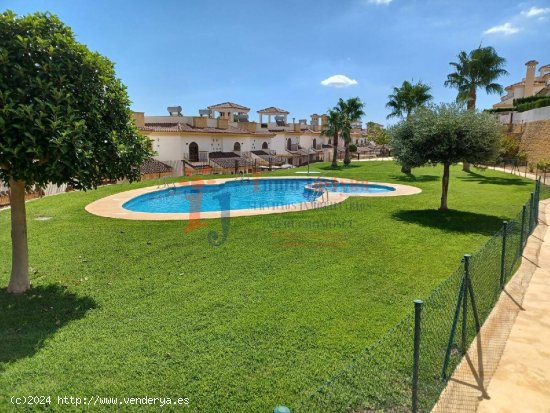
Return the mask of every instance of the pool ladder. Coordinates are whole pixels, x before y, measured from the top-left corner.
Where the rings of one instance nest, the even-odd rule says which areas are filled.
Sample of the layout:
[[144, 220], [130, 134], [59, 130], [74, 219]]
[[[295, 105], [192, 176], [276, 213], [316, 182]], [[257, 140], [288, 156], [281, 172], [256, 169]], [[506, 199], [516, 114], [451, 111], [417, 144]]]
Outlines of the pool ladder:
[[245, 172], [244, 171], [240, 171], [239, 173], [240, 177], [240, 182], [244, 182], [246, 179], [246, 181], [250, 181], [250, 177], [245, 176]]
[[161, 178], [159, 178], [157, 189], [162, 187], [163, 188], [176, 188], [176, 183], [174, 182], [171, 183], [166, 181]]

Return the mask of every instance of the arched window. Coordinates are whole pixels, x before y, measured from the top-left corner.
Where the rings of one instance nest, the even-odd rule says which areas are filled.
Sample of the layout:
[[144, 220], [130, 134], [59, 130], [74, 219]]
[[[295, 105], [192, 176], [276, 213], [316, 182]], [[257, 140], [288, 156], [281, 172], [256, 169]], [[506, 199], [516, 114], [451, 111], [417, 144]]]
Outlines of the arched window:
[[193, 142], [189, 144], [189, 161], [194, 162], [198, 162], [199, 160], [199, 151], [198, 144], [195, 142]]
[[233, 150], [237, 152], [240, 152], [241, 148], [241, 146], [239, 142], [235, 142], [234, 147], [234, 149]]
[[262, 147], [262, 149], [268, 149], [268, 144], [267, 142], [263, 142]]
[[292, 139], [288, 138], [287, 143], [287, 150], [289, 150], [290, 152], [291, 148], [291, 140]]
[[313, 148], [316, 148], [317, 146], [317, 142], [315, 137], [313, 140]]

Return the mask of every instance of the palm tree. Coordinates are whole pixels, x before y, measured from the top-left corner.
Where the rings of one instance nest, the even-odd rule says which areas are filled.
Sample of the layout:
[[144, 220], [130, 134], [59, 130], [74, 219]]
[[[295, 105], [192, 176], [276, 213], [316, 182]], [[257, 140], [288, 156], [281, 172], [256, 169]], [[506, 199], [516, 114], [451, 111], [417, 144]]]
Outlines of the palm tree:
[[335, 107], [334, 109], [328, 111], [327, 116], [327, 122], [323, 131], [322, 130], [322, 134], [329, 137], [332, 137], [333, 141], [333, 157], [331, 167], [338, 167], [337, 160], [337, 154], [339, 134], [344, 126], [344, 121], [342, 112]]
[[345, 151], [344, 162], [345, 166], [351, 164], [349, 145], [351, 142], [351, 135], [352, 125], [361, 119], [361, 117], [366, 114], [363, 112], [364, 105], [358, 97], [351, 98], [346, 101], [340, 98], [336, 107], [335, 110], [339, 110], [343, 115], [343, 120], [344, 120], [341, 131], [341, 135], [344, 141]]
[[[489, 94], [497, 93], [503, 94], [503, 86], [495, 82], [499, 77], [509, 74], [504, 68], [506, 60], [498, 55], [493, 47], [480, 47], [468, 53], [461, 51], [458, 55], [458, 62], [450, 62], [450, 65], [454, 67], [455, 71], [449, 74], [444, 84], [448, 87], [454, 87], [458, 89], [457, 102], [467, 104], [467, 109], [472, 111], [476, 109], [477, 88], [484, 88], [485, 92]], [[469, 163], [463, 162], [463, 170], [469, 172], [470, 168]]]
[[[387, 117], [388, 119], [394, 117], [406, 118], [407, 122], [409, 120], [411, 115], [415, 109], [426, 106], [427, 103], [432, 99], [432, 95], [430, 93], [431, 88], [429, 85], [419, 82], [414, 84], [405, 80], [399, 88], [395, 87], [393, 89], [393, 93], [388, 96], [389, 100], [385, 107], [392, 109], [392, 111]], [[411, 174], [411, 167], [407, 165], [403, 164], [401, 170], [402, 173]]]
[[429, 93], [432, 88], [428, 85], [420, 82], [413, 84], [408, 81], [404, 81], [400, 88], [394, 87], [393, 89], [393, 93], [388, 96], [389, 100], [385, 107], [392, 109], [392, 111], [387, 117], [388, 119], [394, 117], [406, 118], [408, 120], [413, 111], [418, 108], [424, 106], [432, 99], [432, 95]]

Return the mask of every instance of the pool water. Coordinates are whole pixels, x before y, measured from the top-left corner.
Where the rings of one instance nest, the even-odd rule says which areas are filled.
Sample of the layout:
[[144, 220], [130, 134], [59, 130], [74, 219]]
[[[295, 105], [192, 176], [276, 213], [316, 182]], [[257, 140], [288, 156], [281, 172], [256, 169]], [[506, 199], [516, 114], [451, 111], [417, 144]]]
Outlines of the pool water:
[[312, 184], [314, 188], [324, 189], [330, 192], [336, 192], [350, 194], [370, 194], [390, 192], [395, 191], [395, 188], [388, 186], [376, 184], [357, 183], [353, 182], [349, 183], [345, 182], [328, 181], [326, 182]]
[[308, 179], [246, 179], [230, 181], [221, 184], [206, 184], [202, 183], [165, 189], [137, 196], [123, 204], [124, 209], [137, 212], [168, 213], [182, 213], [274, 208], [314, 201], [322, 195], [321, 189], [352, 194], [357, 193], [388, 192], [394, 188], [377, 185], [355, 184], [338, 183], [329, 179], [312, 178]]

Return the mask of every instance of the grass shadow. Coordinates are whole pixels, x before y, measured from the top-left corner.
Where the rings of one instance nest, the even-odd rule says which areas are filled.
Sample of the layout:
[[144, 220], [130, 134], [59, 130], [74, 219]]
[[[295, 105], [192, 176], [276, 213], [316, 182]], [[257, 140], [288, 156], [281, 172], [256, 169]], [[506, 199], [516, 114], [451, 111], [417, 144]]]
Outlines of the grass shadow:
[[36, 287], [21, 295], [8, 294], [6, 288], [0, 289], [0, 371], [4, 370], [5, 364], [33, 355], [41, 348], [45, 340], [52, 335], [59, 329], [70, 322], [84, 317], [87, 311], [98, 307], [91, 297], [80, 297], [65, 290], [65, 288], [57, 285], [49, 285]]
[[394, 219], [427, 227], [436, 228], [447, 232], [462, 233], [475, 233], [488, 236], [493, 235], [502, 225], [503, 218], [496, 216], [463, 211], [451, 210], [443, 211], [432, 209], [424, 210], [404, 210], [398, 211], [393, 214]]
[[390, 178], [395, 181], [402, 182], [432, 182], [439, 181], [441, 180], [441, 176], [435, 175], [417, 175], [419, 176], [412, 174], [402, 174], [400, 175], [390, 175]]
[[458, 176], [457, 178], [466, 182], [476, 182], [480, 184], [506, 185], [519, 185], [526, 186], [531, 184], [518, 177], [512, 177], [512, 175], [509, 177], [503, 177], [485, 176], [485, 175], [470, 171], [466, 177], [462, 176]]
[[347, 170], [353, 168], [357, 168], [361, 166], [362, 165], [353, 164], [352, 162], [352, 164], [345, 166], [347, 165], [339, 165], [336, 167], [328, 166], [322, 167], [317, 168], [319, 169], [329, 171], [336, 171]]

